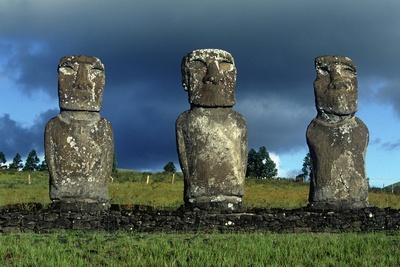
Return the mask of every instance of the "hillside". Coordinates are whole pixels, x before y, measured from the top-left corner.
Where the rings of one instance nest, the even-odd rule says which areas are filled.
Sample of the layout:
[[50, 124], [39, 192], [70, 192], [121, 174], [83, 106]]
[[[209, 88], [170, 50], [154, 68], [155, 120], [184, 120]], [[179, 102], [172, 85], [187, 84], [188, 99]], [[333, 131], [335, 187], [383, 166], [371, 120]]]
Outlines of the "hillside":
[[391, 185], [389, 185], [383, 188], [382, 190], [386, 192], [396, 194], [400, 194], [400, 182], [396, 182], [398, 183], [395, 183]]

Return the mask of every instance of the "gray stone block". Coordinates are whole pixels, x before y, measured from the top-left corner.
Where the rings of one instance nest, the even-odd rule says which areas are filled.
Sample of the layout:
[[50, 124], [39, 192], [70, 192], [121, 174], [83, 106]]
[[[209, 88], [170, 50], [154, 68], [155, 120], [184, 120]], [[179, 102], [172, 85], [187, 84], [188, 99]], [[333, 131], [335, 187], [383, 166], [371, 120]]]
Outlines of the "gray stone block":
[[71, 56], [62, 58], [59, 65], [59, 96], [61, 113], [47, 123], [45, 131], [45, 153], [50, 175], [50, 197], [53, 202], [74, 203], [87, 203], [98, 204], [101, 209], [108, 206], [108, 182], [111, 176], [114, 149], [111, 123], [101, 117], [99, 113], [104, 85], [104, 67], [100, 60], [94, 57], [80, 56]]
[[315, 98], [318, 114], [308, 127], [306, 135], [312, 161], [312, 166], [309, 201], [311, 206], [317, 208], [334, 208], [338, 209], [359, 208], [368, 206], [368, 182], [365, 172], [365, 156], [369, 138], [368, 130], [364, 123], [354, 115], [357, 110], [357, 80], [355, 66], [348, 57], [329, 56], [317, 57], [315, 61], [317, 76], [314, 85]]
[[247, 160], [247, 130], [245, 118], [231, 108], [235, 102], [234, 93], [236, 77], [236, 70], [232, 56], [228, 52], [215, 49], [202, 49], [193, 51], [183, 58], [182, 65], [183, 85], [189, 93], [189, 101], [191, 105], [191, 109], [181, 114], [178, 118], [176, 124], [176, 132], [179, 158], [185, 181], [184, 198], [186, 206], [203, 209], [211, 209], [234, 210], [240, 207], [244, 190], [244, 183]]

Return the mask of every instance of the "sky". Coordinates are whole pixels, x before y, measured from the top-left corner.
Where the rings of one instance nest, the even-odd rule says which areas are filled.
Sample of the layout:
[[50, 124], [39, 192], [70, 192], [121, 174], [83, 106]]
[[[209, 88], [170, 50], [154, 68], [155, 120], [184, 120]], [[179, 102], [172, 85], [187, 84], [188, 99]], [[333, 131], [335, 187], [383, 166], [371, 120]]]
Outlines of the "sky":
[[179, 166], [175, 140], [175, 121], [178, 115], [189, 108], [187, 93], [182, 89], [180, 65], [182, 57], [192, 50], [202, 48], [219, 48], [230, 52], [234, 57], [238, 71], [235, 109], [247, 119], [250, 149], [265, 146], [278, 165], [279, 176], [292, 177], [300, 173], [302, 161], [308, 150], [305, 137], [306, 127], [316, 115], [313, 87], [315, 77], [314, 58], [321, 55], [342, 55], [350, 57], [357, 67], [359, 90], [359, 110], [356, 115], [369, 127], [370, 140], [367, 152], [366, 170], [372, 186], [387, 185], [399, 181], [400, 141], [400, 67], [398, 63], [400, 56], [400, 1], [342, 0], [331, 1], [309, 0], [290, 1], [250, 0], [205, 0], [201, 1], [181, 0], [119, 0], [115, 1], [99, 0], [0, 0], [0, 149], [10, 161], [18, 151], [24, 157], [33, 148], [43, 157], [43, 133], [46, 122], [59, 113], [57, 94], [57, 65], [62, 56], [83, 54], [99, 57], [105, 65], [106, 83], [101, 114], [113, 124], [116, 152], [119, 168], [159, 171], [169, 160]]

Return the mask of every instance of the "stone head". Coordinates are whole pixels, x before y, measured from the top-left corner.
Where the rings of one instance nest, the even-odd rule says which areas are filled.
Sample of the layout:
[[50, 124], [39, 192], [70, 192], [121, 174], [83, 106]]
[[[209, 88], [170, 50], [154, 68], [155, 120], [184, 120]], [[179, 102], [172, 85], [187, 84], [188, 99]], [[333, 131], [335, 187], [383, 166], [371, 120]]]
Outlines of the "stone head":
[[103, 91], [105, 83], [104, 65], [102, 63], [98, 58], [89, 56], [79, 55], [81, 56], [68, 56], [61, 58], [58, 68], [58, 84], [59, 102], [61, 110], [92, 111], [100, 111], [102, 100]]
[[200, 49], [193, 51], [184, 57], [182, 61], [182, 82], [183, 86], [189, 95], [189, 101], [192, 105], [208, 107], [229, 107], [235, 105], [235, 95], [236, 75], [237, 71], [235, 65], [234, 60], [231, 54], [223, 50], [215, 49]]
[[317, 109], [319, 113], [333, 114], [340, 116], [353, 115], [357, 110], [357, 96], [358, 98], [357, 83], [356, 70], [355, 66], [350, 58], [341, 56], [322, 56], [315, 59], [315, 64], [317, 75], [316, 79], [314, 82], [314, 89]]

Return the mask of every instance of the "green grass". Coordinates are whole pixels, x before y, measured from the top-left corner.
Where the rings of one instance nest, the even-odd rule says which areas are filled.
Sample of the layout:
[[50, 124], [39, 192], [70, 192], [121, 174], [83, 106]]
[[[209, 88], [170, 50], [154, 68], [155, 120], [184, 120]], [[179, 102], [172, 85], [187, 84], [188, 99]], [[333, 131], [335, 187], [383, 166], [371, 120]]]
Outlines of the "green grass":
[[44, 172], [35, 172], [31, 173], [31, 184], [28, 184], [28, 177], [29, 173], [25, 172], [6, 172], [2, 171], [0, 174], [0, 206], [8, 204], [23, 203], [29, 202], [50, 203], [48, 191], [48, 174]]
[[[146, 185], [147, 173], [134, 172], [130, 171], [120, 171], [108, 188], [109, 190], [111, 202], [117, 204], [135, 204], [148, 205], [159, 208], [176, 208], [183, 204], [183, 179], [181, 174], [177, 174], [173, 185], [171, 182], [172, 175], [160, 173], [150, 175], [150, 183]], [[259, 181], [252, 179], [248, 179], [245, 186], [244, 205], [248, 207], [285, 208], [297, 208], [307, 205], [309, 185], [286, 180], [273, 180]], [[35, 172], [31, 174], [31, 184], [28, 184], [28, 173], [24, 172], [0, 172], [0, 205], [20, 203], [35, 202], [46, 204], [50, 203], [48, 195], [48, 175], [44, 172]], [[400, 208], [400, 194], [393, 194], [386, 192], [378, 192], [374, 191], [369, 194], [370, 203], [375, 206], [383, 208], [384, 207]]]
[[57, 233], [47, 234], [16, 234], [0, 235], [0, 259], [4, 266], [153, 266], [400, 266], [400, 233], [389, 235], [383, 233], [363, 234], [272, 234], [268, 233], [202, 234], [156, 234], [87, 232], [62, 231]]

